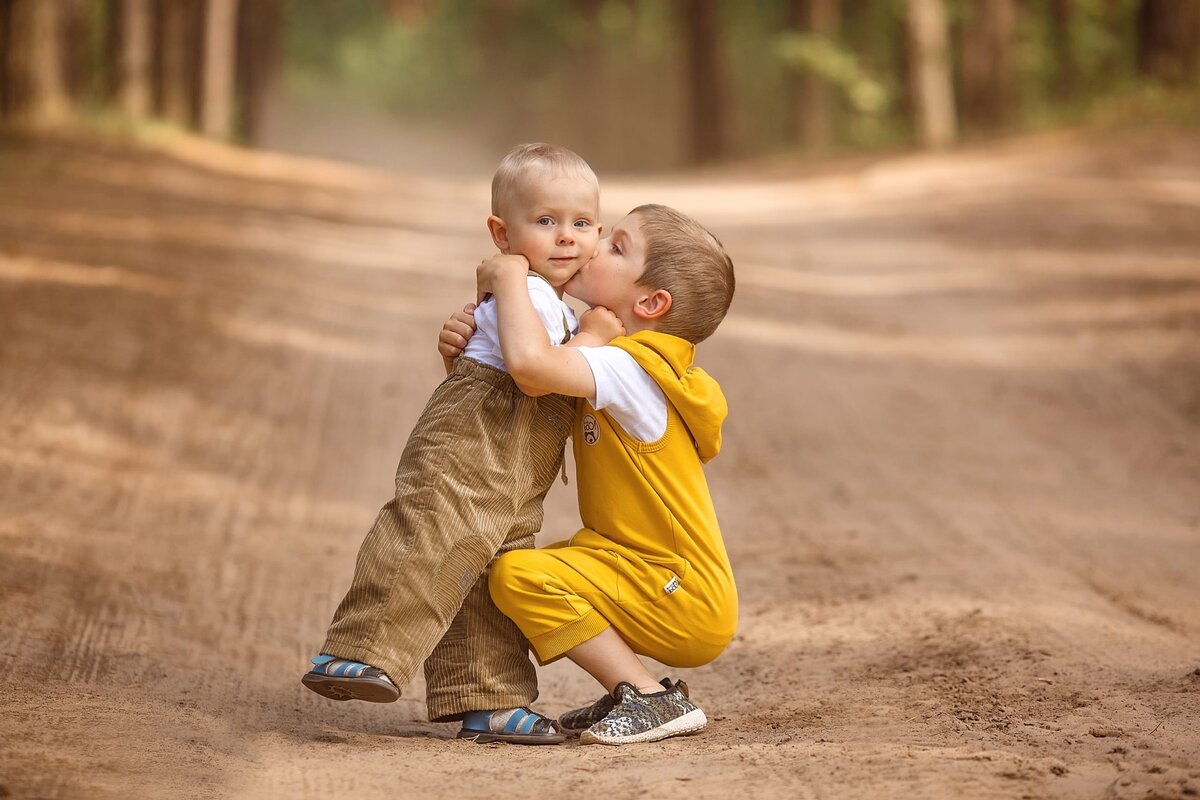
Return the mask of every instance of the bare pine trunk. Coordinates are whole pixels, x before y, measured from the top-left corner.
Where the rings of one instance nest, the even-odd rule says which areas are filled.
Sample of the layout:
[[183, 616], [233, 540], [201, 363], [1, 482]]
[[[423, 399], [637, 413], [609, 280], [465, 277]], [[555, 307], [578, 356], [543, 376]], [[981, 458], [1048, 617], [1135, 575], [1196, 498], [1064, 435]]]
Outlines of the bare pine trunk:
[[988, 127], [998, 127], [1008, 121], [1014, 100], [1013, 83], [1012, 44], [1016, 15], [1014, 0], [978, 0], [968, 6], [971, 10], [964, 26], [962, 60], [962, 106], [964, 118]]
[[952, 143], [957, 135], [953, 88], [951, 79], [946, 18], [942, 0], [908, 0], [906, 24], [908, 29], [907, 44], [911, 92], [919, 141], [929, 147], [941, 147]]
[[63, 60], [65, 84], [72, 106], [76, 108], [94, 86], [89, 69], [88, 0], [63, 0], [60, 9], [64, 17], [62, 21], [63, 43], [65, 51]]
[[1173, 82], [1194, 82], [1197, 78], [1197, 69], [1200, 62], [1200, 3], [1195, 0], [1143, 0], [1138, 9], [1138, 69], [1143, 75]]
[[246, 139], [251, 144], [261, 141], [277, 96], [281, 55], [280, 42], [283, 20], [281, 0], [255, 0], [250, 3], [242, 4], [238, 28], [237, 85]]
[[61, 10], [59, 0], [14, 0], [10, 3], [8, 40], [5, 44], [12, 116], [37, 124], [50, 124], [61, 121], [68, 116], [70, 107], [63, 67], [63, 54], [61, 38]]
[[117, 93], [118, 108], [126, 116], [133, 118], [143, 118], [149, 116], [151, 109], [151, 66], [152, 60], [151, 45], [152, 17], [150, 0], [122, 0], [119, 22], [120, 28], [120, 45]]
[[1074, 46], [1071, 36], [1075, 7], [1075, 0], [1052, 0], [1050, 17], [1053, 48], [1056, 58], [1054, 74], [1054, 94], [1061, 98], [1070, 98], [1075, 94], [1078, 82], [1078, 69]]
[[192, 95], [193, 82], [190, 73], [193, 62], [191, 40], [188, 29], [190, 7], [195, 0], [163, 0], [163, 26], [161, 39], [162, 91], [162, 116], [169, 121], [185, 127], [191, 123]]
[[594, 136], [589, 147], [589, 158], [608, 160], [610, 152], [619, 156], [621, 149], [608, 144], [616, 139], [609, 130], [607, 65], [606, 49], [601, 34], [601, 15], [605, 0], [584, 0], [580, 4], [584, 20], [592, 34], [586, 37], [571, 68], [579, 85], [591, 87], [592, 101], [582, 111], [584, 121]]
[[[832, 143], [832, 99], [829, 84], [822, 76], [806, 73], [796, 78], [795, 128], [805, 149], [812, 152], [826, 151]], [[837, 0], [792, 0], [793, 28], [801, 31], [830, 38], [835, 35], [839, 24], [839, 8]]]
[[200, 126], [203, 133], [216, 138], [228, 139], [233, 133], [234, 69], [236, 50], [236, 29], [238, 0], [208, 0], [204, 31], [203, 74]]
[[[1121, 23], [1122, 19], [1122, 5], [1121, 0], [1104, 0], [1101, 10], [1101, 18], [1104, 29], [1113, 42], [1118, 42], [1124, 39], [1126, 34]], [[1122, 68], [1121, 49], [1117, 46], [1110, 46], [1105, 51], [1100, 60], [1099, 71], [1101, 79], [1106, 82], [1113, 82], [1117, 80]]]
[[6, 118], [14, 113], [16, 106], [14, 92], [15, 88], [13, 46], [13, 18], [14, 0], [0, 0], [0, 119]]
[[401, 26], [415, 26], [423, 23], [433, 14], [437, 6], [437, 0], [386, 0], [385, 4], [389, 14], [394, 23]]
[[723, 155], [723, 102], [720, 79], [718, 37], [718, 8], [716, 0], [682, 0], [678, 6], [678, 17], [681, 21], [685, 39], [687, 79], [690, 105], [689, 130], [691, 160], [696, 164], [716, 160]]

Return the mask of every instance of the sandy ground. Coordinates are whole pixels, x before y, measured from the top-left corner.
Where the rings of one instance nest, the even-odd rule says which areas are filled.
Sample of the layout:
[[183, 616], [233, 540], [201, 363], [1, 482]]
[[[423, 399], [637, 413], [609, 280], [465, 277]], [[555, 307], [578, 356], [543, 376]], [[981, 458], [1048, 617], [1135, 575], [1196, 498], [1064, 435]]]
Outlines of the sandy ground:
[[[904, 157], [813, 174], [781, 165], [653, 182], [607, 181], [603, 200], [609, 225], [636, 202], [661, 200], [701, 216], [728, 244], [740, 271], [733, 312], [700, 359], [722, 382], [732, 407], [724, 451], [708, 472], [742, 595], [740, 632], [724, 656], [706, 668], [681, 672], [714, 722], [703, 735], [634, 748], [477, 746], [452, 739], [456, 726], [425, 723], [421, 684], [394, 705], [334, 704], [303, 689], [297, 681], [351, 575], [356, 548], [388, 491], [404, 439], [440, 374], [433, 342], [442, 319], [472, 295], [473, 266], [484, 253], [485, 183], [442, 183], [172, 140], [140, 147], [70, 138], [0, 140], [0, 798], [489, 798], [519, 790], [541, 797], [770, 798], [919, 797], [1022, 798], [1194, 798], [1200, 789], [1200, 141], [1195, 134], [1158, 132], [1099, 139], [1051, 137], [945, 155]], [[556, 713], [597, 696], [591, 680], [563, 662], [543, 671], [541, 709]], [[548, 501], [546, 542], [574, 531], [574, 495], [560, 485]]]

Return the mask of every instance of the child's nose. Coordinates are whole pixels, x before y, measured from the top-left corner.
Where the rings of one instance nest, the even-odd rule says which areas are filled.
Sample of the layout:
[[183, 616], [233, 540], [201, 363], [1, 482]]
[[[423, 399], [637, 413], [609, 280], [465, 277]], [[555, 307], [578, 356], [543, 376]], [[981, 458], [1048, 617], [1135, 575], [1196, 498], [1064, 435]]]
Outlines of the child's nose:
[[558, 237], [558, 244], [563, 245], [574, 243], [574, 232], [573, 228], [568, 227], [560, 229]]

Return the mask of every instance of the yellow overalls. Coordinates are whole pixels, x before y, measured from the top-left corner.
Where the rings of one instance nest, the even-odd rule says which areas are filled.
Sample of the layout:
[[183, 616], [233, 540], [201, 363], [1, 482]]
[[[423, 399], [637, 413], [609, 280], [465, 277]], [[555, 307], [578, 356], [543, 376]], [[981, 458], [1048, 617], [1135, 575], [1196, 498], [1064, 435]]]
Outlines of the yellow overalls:
[[737, 618], [736, 589], [702, 467], [720, 450], [720, 426], [727, 413], [726, 401], [716, 381], [692, 364], [695, 346], [680, 338], [645, 330], [610, 343], [628, 352], [661, 386], [669, 404], [666, 433], [656, 442], [643, 443], [630, 438], [609, 415], [580, 400], [573, 430], [580, 512], [584, 526], [572, 538], [541, 549], [506, 552], [494, 563], [488, 587], [496, 606], [519, 626], [543, 664], [553, 660], [612, 625], [635, 651], [674, 667], [696, 667], [715, 659], [734, 636]]

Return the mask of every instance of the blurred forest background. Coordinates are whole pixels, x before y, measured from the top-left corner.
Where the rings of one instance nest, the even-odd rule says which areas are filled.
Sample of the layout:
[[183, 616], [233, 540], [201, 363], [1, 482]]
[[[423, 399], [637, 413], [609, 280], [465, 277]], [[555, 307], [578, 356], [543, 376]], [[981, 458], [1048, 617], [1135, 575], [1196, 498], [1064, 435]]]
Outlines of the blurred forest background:
[[[0, 799], [490, 798], [506, 784], [540, 795], [693, 800], [870, 797], [1198, 800], [1200, 788], [1200, 0], [0, 0]], [[449, 312], [475, 296], [473, 265], [493, 248], [482, 223], [497, 158], [520, 140], [551, 140], [578, 149], [602, 174], [604, 221], [647, 200], [671, 205], [711, 225], [737, 263], [737, 299], [700, 360], [720, 380], [731, 410], [722, 456], [706, 468], [739, 587], [739, 636], [720, 660], [685, 675], [714, 722], [707, 733], [629, 754], [609, 748], [479, 748], [426, 718], [420, 679], [396, 705], [329, 703], [298, 683], [351, 577], [359, 542], [394, 483], [397, 454], [443, 371], [434, 336]], [[554, 715], [596, 698], [596, 684], [564, 659], [541, 672], [539, 709]], [[549, 493], [542, 544], [578, 528], [574, 485]], [[278, 151], [354, 160], [370, 166], [278, 155]]]
[[489, 169], [497, 152], [520, 140], [551, 140], [575, 147], [603, 170], [672, 169], [694, 164], [794, 153], [822, 155], [916, 145], [937, 147], [968, 138], [1063, 125], [1120, 123], [1147, 119], [1196, 120], [1200, 76], [1200, 0], [0, 0], [0, 41], [4, 42], [0, 110], [6, 119], [50, 125], [72, 117], [105, 120], [158, 120], [255, 145], [408, 168]]

